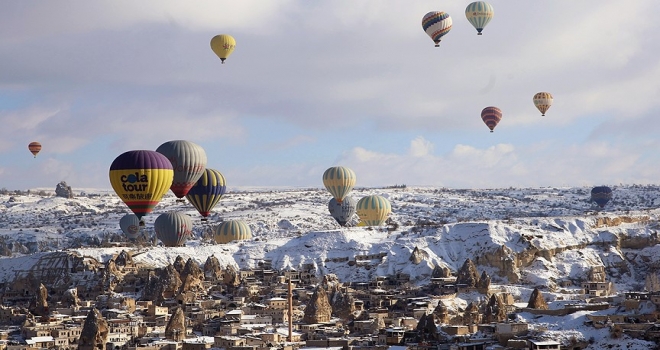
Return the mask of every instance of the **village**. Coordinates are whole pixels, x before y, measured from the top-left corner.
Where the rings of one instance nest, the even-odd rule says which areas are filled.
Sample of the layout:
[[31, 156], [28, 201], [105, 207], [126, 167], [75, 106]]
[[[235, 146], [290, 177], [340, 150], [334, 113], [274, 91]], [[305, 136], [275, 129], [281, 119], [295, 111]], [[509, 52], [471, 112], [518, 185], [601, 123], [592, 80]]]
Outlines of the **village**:
[[[605, 281], [603, 269], [595, 267], [577, 292], [555, 302], [559, 307], [547, 304], [540, 289], [535, 289], [529, 300], [519, 300], [491, 285], [489, 276], [468, 259], [460, 270], [436, 269], [429, 285], [414, 287], [406, 275], [383, 276], [371, 281], [343, 283], [332, 275], [316, 276], [311, 266], [302, 266], [300, 270], [274, 271], [269, 261], [260, 262], [259, 269], [239, 270], [231, 266], [222, 267], [213, 255], [201, 266], [191, 259], [185, 260], [179, 256], [174, 263], [162, 268], [144, 266], [134, 263], [130, 252], [123, 250], [104, 264], [73, 252], [54, 252], [46, 256], [32, 269], [18, 273], [14, 281], [1, 285], [0, 330], [0, 350], [81, 349], [201, 350], [215, 348], [231, 350], [286, 349], [422, 349], [455, 350], [512, 349], [584, 349], [594, 340], [574, 338], [568, 345], [555, 340], [539, 338], [527, 323], [517, 321], [514, 314], [521, 312], [550, 315], [567, 315], [578, 311], [617, 310], [605, 316], [588, 316], [588, 323], [595, 328], [609, 327], [611, 337], [619, 337], [623, 334], [648, 340], [660, 339], [660, 329], [654, 323], [657, 319], [656, 305], [660, 305], [660, 294], [636, 292], [616, 293], [611, 282]], [[463, 310], [453, 310], [444, 305], [460, 293], [482, 293], [487, 303], [471, 303]], [[359, 264], [377, 256], [356, 256], [351, 262]]]

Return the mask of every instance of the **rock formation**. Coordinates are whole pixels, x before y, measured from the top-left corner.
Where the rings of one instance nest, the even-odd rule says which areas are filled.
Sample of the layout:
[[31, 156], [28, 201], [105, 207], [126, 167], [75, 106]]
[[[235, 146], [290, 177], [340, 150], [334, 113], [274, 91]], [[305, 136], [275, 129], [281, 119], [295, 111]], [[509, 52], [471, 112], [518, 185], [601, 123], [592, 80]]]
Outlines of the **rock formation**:
[[223, 272], [223, 282], [227, 287], [228, 291], [231, 292], [241, 283], [239, 271], [232, 265], [228, 265]]
[[420, 318], [417, 325], [416, 330], [419, 336], [420, 340], [424, 341], [425, 340], [438, 340], [438, 335], [437, 326], [435, 323], [435, 318], [433, 313], [427, 315], [423, 314]]
[[179, 256], [178, 255], [175, 259], [174, 263], [172, 264], [175, 270], [180, 274], [181, 274], [185, 266], [185, 262], [183, 257]]
[[484, 271], [483, 271], [479, 280], [477, 283], [476, 287], [479, 293], [486, 294], [488, 294], [488, 291], [490, 287], [491, 279], [489, 275]]
[[447, 278], [452, 276], [451, 271], [448, 267], [435, 266], [432, 272], [432, 278]]
[[195, 261], [191, 258], [189, 258], [180, 273], [180, 278], [182, 282], [179, 292], [181, 293], [185, 292], [194, 291], [203, 291], [204, 272]]
[[78, 293], [77, 288], [70, 288], [72, 289], [68, 289], [64, 292], [61, 300], [63, 304], [67, 307], [75, 307], [79, 306], [80, 300], [78, 296]]
[[73, 193], [71, 187], [67, 185], [66, 181], [62, 181], [56, 185], [56, 187], [55, 192], [56, 196], [66, 198], [73, 198]]
[[159, 303], [168, 298], [172, 298], [176, 296], [181, 286], [182, 282], [174, 266], [171, 264], [163, 268], [158, 268], [153, 275], [150, 275], [145, 285], [142, 300], [151, 300], [157, 303]]
[[502, 297], [501, 294], [492, 294], [489, 299], [484, 311], [484, 316], [483, 321], [486, 323], [495, 323], [502, 322], [506, 320], [507, 316], [506, 306]]
[[102, 316], [98, 309], [93, 308], [88, 313], [82, 328], [79, 340], [78, 341], [78, 350], [104, 350], [107, 340], [109, 332], [107, 321]]
[[417, 265], [428, 259], [428, 254], [426, 251], [420, 250], [416, 245], [413, 250], [409, 259], [413, 264]]
[[332, 311], [328, 298], [328, 296], [325, 290], [319, 286], [315, 290], [315, 291], [304, 309], [304, 313], [303, 322], [311, 324], [328, 322], [330, 319]]
[[165, 329], [165, 338], [176, 341], [180, 341], [186, 337], [186, 321], [184, 313], [181, 307], [177, 307], [173, 313]]
[[439, 302], [435, 309], [434, 309], [433, 313], [436, 317], [435, 318], [439, 323], [444, 324], [449, 324], [450, 322], [450, 316], [448, 307], [442, 302]]
[[536, 309], [546, 310], [548, 309], [548, 305], [545, 300], [542, 294], [538, 288], [535, 288], [532, 293], [529, 300], [527, 308], [531, 308]]
[[208, 281], [215, 282], [223, 279], [222, 268], [217, 258], [213, 254], [207, 258], [207, 259], [203, 267], [204, 279]]
[[465, 325], [474, 324], [480, 324], [482, 319], [482, 318], [479, 312], [479, 307], [477, 303], [475, 302], [470, 302], [466, 308], [464, 312], [463, 321]]
[[47, 300], [48, 294], [46, 287], [42, 284], [39, 285], [33, 299], [30, 303], [29, 311], [36, 316], [40, 316], [44, 317], [49, 315], [48, 304]]
[[472, 260], [468, 258], [459, 270], [457, 274], [457, 279], [456, 284], [464, 284], [472, 288], [476, 286], [479, 280], [479, 276], [476, 267], [472, 261]]
[[330, 294], [330, 303], [333, 315], [347, 321], [353, 317], [354, 307], [354, 299], [352, 295], [343, 293], [340, 288], [334, 287]]
[[114, 259], [116, 267], [117, 266], [122, 266], [120, 267], [129, 266], [133, 266], [134, 264], [131, 253], [124, 250], [122, 250]]

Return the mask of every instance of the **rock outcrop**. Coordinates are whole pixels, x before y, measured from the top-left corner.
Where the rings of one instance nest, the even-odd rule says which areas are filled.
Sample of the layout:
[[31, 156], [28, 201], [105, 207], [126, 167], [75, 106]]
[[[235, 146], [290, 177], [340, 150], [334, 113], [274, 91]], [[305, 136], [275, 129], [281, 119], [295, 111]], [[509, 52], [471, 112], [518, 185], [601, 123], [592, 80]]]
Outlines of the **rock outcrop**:
[[311, 324], [318, 323], [324, 323], [329, 321], [332, 313], [332, 309], [326, 292], [323, 288], [319, 286], [315, 290], [312, 296], [306, 306], [304, 310], [303, 322]]
[[528, 308], [544, 310], [548, 310], [548, 305], [543, 296], [541, 292], [538, 288], [535, 288], [532, 293], [529, 300], [528, 304]]
[[479, 293], [483, 294], [487, 294], [489, 290], [491, 281], [491, 277], [484, 271], [483, 271], [477, 283], [476, 287]]
[[77, 347], [80, 350], [104, 350], [108, 338], [109, 330], [107, 322], [102, 316], [98, 309], [93, 308], [88, 313], [82, 328]]
[[184, 313], [181, 307], [177, 307], [173, 313], [165, 329], [165, 338], [176, 341], [180, 341], [186, 337], [186, 321]]
[[56, 185], [56, 187], [55, 192], [56, 196], [66, 198], [73, 198], [73, 192], [70, 186], [69, 187], [65, 181], [62, 181]]
[[182, 283], [179, 274], [172, 264], [171, 264], [163, 268], [156, 269], [154, 274], [150, 275], [146, 283], [143, 293], [142, 300], [152, 300], [159, 303], [166, 299], [175, 297], [178, 293]]
[[222, 268], [220, 264], [218, 259], [213, 255], [209, 256], [204, 264], [203, 269], [204, 275], [204, 279], [208, 281], [215, 282], [223, 279], [223, 275]]
[[429, 258], [428, 253], [422, 250], [420, 250], [416, 245], [413, 250], [409, 259], [413, 264], [417, 265]]
[[475, 265], [471, 259], [467, 259], [459, 270], [457, 274], [457, 279], [456, 284], [464, 284], [471, 288], [476, 287], [479, 280], [479, 275]]
[[34, 297], [30, 303], [29, 311], [34, 315], [43, 317], [48, 316], [49, 312], [48, 307], [47, 296], [48, 298], [48, 292], [46, 288], [43, 284], [39, 284], [39, 286], [35, 292]]
[[485, 307], [483, 321], [486, 323], [496, 323], [503, 322], [507, 319], [506, 306], [502, 297], [501, 294], [492, 294], [490, 297], [488, 302]]

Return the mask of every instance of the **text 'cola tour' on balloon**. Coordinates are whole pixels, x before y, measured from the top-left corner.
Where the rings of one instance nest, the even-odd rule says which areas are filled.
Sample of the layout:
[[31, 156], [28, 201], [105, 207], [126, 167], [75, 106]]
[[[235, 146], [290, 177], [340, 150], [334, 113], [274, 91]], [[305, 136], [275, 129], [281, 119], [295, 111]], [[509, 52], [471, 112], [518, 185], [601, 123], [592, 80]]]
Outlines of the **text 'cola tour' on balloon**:
[[134, 150], [122, 153], [112, 163], [110, 167], [109, 176], [112, 187], [120, 198], [139, 219], [151, 212], [171, 186], [173, 178], [173, 171], [171, 162], [163, 155], [157, 152], [148, 150]]

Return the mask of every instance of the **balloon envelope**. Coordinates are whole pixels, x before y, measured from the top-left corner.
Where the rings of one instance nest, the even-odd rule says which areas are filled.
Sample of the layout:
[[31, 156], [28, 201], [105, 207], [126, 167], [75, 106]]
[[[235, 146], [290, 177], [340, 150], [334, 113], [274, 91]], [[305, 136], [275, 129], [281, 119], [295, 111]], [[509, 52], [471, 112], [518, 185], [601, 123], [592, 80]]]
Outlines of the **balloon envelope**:
[[177, 198], [183, 198], [201, 176], [205, 169], [207, 161], [207, 157], [203, 148], [193, 142], [182, 140], [175, 140], [166, 142], [159, 146], [155, 151], [164, 155], [171, 162], [174, 173], [173, 181], [170, 188]]
[[206, 168], [202, 175], [197, 181], [195, 185], [191, 188], [186, 196], [188, 200], [197, 210], [203, 217], [202, 221], [206, 221], [210, 212], [222, 197], [226, 191], [226, 183], [225, 178], [218, 170]]
[[542, 113], [543, 117], [547, 111], [551, 106], [553, 102], [553, 96], [548, 92], [538, 92], [533, 96], [533, 100], [534, 104], [538, 110]]
[[245, 222], [241, 220], [228, 220], [223, 222], [217, 226], [214, 235], [215, 242], [219, 244], [225, 244], [237, 240], [247, 240], [252, 238], [251, 230]]
[[490, 22], [494, 15], [494, 11], [493, 7], [489, 3], [482, 1], [478, 1], [470, 4], [466, 7], [465, 14], [468, 21], [474, 26], [478, 33], [478, 35], [482, 35], [482, 31], [486, 25]]
[[327, 168], [323, 175], [323, 183], [326, 188], [340, 204], [353, 188], [356, 182], [356, 175], [351, 169], [341, 166]]
[[341, 203], [334, 198], [331, 199], [328, 204], [328, 208], [331, 215], [338, 223], [339, 225], [344, 226], [347, 224], [356, 213], [356, 207], [357, 203], [356, 200], [347, 195]]
[[499, 108], [492, 106], [483, 109], [481, 113], [481, 117], [484, 123], [487, 125], [492, 133], [494, 129], [500, 121], [502, 117], [502, 112]]
[[120, 219], [119, 223], [120, 227], [126, 236], [130, 239], [135, 239], [139, 236], [140, 226], [140, 219], [134, 214], [126, 214]]
[[380, 226], [384, 224], [391, 212], [391, 205], [388, 199], [384, 197], [376, 195], [371, 195], [362, 198], [358, 201], [356, 210], [358, 215], [365, 226]]
[[184, 245], [188, 238], [192, 236], [192, 219], [186, 214], [178, 212], [170, 212], [159, 215], [154, 222], [154, 229], [156, 233], [156, 237], [167, 247], [176, 247]]
[[136, 150], [125, 152], [117, 157], [111, 164], [109, 174], [111, 185], [117, 194], [139, 219], [151, 212], [171, 186], [173, 175], [172, 165], [168, 159], [158, 152], [147, 150]]
[[438, 47], [442, 37], [446, 35], [450, 31], [452, 27], [452, 20], [450, 16], [445, 12], [437, 11], [433, 11], [428, 13], [423, 17], [422, 22], [422, 26], [424, 30], [427, 34], [434, 42], [436, 47]]
[[28, 148], [35, 158], [42, 148], [42, 145], [38, 142], [34, 141], [36, 142], [33, 142], [29, 143]]
[[591, 201], [595, 202], [601, 209], [611, 200], [612, 196], [612, 189], [607, 186], [595, 186], [591, 191]]
[[231, 35], [225, 34], [221, 34], [213, 37], [210, 43], [211, 48], [216, 55], [220, 58], [222, 63], [229, 57], [234, 50], [236, 45], [236, 41]]

